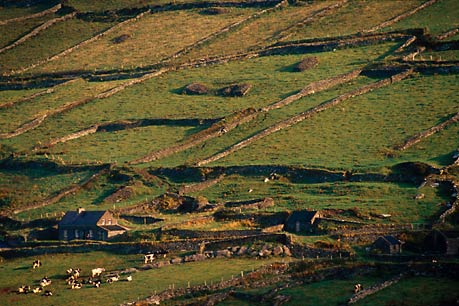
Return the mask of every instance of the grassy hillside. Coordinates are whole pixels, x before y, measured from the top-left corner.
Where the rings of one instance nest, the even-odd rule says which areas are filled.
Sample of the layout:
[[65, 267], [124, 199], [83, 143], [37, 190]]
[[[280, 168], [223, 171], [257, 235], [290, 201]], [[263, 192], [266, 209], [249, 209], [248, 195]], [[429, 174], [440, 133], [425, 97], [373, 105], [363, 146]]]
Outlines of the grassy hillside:
[[[423, 288], [428, 304], [443, 304], [458, 298], [449, 290], [457, 284], [457, 258], [428, 253], [424, 242], [431, 229], [454, 232], [459, 229], [457, 207], [459, 117], [458, 78], [458, 4], [452, 0], [367, 1], [193, 0], [162, 1], [36, 1], [1, 2], [0, 12], [0, 92], [0, 270], [0, 305], [44, 305], [45, 296], [13, 293], [21, 284], [37, 285], [44, 272], [53, 279], [53, 305], [74, 305], [76, 296], [114, 305], [137, 301], [140, 306], [155, 294], [167, 305], [201, 304], [234, 305], [306, 305], [343, 305], [353, 296], [352, 287], [358, 281], [368, 288], [402, 273], [403, 279], [388, 288], [363, 298], [357, 304], [394, 304], [403, 295], [407, 305], [417, 305], [416, 290]], [[68, 243], [57, 240], [57, 224], [62, 214], [80, 207], [90, 210], [110, 210], [129, 231], [106, 242], [75, 241]], [[135, 289], [127, 281], [74, 291], [63, 281], [66, 268], [80, 266], [85, 273], [99, 265], [111, 271], [133, 268]], [[313, 231], [288, 232], [282, 227], [291, 213], [300, 210], [321, 211]], [[380, 235], [393, 235], [404, 241], [402, 254], [388, 258], [370, 251], [372, 242]], [[143, 266], [142, 254], [159, 249], [168, 251], [178, 262], [163, 267]], [[44, 269], [34, 272], [29, 266], [38, 255], [44, 261]], [[188, 257], [205, 251], [212, 252], [195, 262]], [[416, 264], [409, 271], [398, 263], [408, 261]], [[192, 83], [202, 91], [194, 94], [186, 88]], [[235, 255], [242, 245], [250, 251], [243, 255]], [[280, 246], [290, 249], [288, 256]]]

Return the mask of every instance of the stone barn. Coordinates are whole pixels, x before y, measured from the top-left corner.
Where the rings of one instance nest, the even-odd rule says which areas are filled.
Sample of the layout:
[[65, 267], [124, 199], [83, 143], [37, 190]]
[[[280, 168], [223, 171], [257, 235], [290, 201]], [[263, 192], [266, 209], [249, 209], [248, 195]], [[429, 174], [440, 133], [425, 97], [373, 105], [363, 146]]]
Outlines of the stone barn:
[[387, 254], [400, 254], [402, 251], [402, 244], [404, 243], [393, 236], [382, 236], [377, 238], [374, 242], [372, 246], [372, 250], [382, 252], [380, 253]]
[[72, 240], [76, 239], [101, 240], [106, 240], [120, 234], [125, 232], [129, 229], [120, 225], [119, 226], [117, 219], [108, 211], [86, 211], [80, 207], [77, 211], [69, 211], [66, 213], [58, 224], [58, 228], [59, 240]]
[[316, 211], [300, 210], [302, 211], [296, 211], [292, 212], [285, 222], [284, 226], [284, 230], [290, 232], [315, 232], [317, 227], [316, 219], [321, 217], [320, 212]]
[[425, 239], [424, 244], [427, 251], [434, 253], [438, 253], [448, 255], [459, 255], [459, 232], [433, 230]]

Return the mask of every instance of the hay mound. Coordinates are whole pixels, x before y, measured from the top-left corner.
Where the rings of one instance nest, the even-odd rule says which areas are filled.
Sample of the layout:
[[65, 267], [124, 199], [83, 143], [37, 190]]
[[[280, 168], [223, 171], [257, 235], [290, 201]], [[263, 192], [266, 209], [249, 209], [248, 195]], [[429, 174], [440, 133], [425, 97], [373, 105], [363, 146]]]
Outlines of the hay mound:
[[319, 62], [318, 61], [317, 57], [308, 57], [304, 59], [301, 62], [296, 65], [295, 70], [296, 71], [301, 72], [306, 70], [311, 69], [318, 65]]
[[242, 84], [234, 84], [223, 88], [218, 91], [218, 94], [222, 96], [234, 97], [243, 96], [247, 94], [253, 86], [250, 84], [244, 83]]
[[184, 94], [193, 95], [203, 95], [208, 93], [208, 89], [204, 84], [198, 83], [191, 83], [184, 88], [183, 92]]

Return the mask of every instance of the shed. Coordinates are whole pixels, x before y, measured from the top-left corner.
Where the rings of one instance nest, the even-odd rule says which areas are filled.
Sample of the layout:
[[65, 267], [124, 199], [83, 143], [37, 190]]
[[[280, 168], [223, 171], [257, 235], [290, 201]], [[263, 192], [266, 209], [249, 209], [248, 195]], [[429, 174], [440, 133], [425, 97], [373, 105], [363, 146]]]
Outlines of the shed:
[[459, 232], [455, 231], [446, 231], [434, 230], [427, 235], [424, 242], [426, 250], [430, 252], [443, 254], [448, 255], [459, 255]]
[[284, 227], [284, 231], [295, 232], [299, 232], [304, 231], [311, 232], [315, 232], [317, 223], [315, 220], [321, 216], [319, 211], [314, 211], [302, 210], [300, 211], [296, 211], [292, 212], [285, 222]]
[[378, 250], [383, 253], [386, 254], [398, 254], [402, 252], [402, 244], [404, 243], [393, 236], [379, 236], [374, 242], [372, 246], [373, 251], [374, 250]]
[[115, 236], [124, 233], [129, 229], [120, 225], [119, 226], [117, 219], [108, 211], [86, 211], [80, 207], [77, 211], [69, 211], [66, 213], [58, 224], [59, 240], [72, 240], [77, 239], [100, 240], [106, 240]]

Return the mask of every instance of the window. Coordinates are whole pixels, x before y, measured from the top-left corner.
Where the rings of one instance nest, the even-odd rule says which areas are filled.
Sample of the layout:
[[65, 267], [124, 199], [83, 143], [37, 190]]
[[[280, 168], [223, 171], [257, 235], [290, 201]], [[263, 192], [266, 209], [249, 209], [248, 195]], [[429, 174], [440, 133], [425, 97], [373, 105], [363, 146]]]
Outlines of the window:
[[63, 239], [66, 240], [68, 239], [68, 234], [67, 230], [63, 230]]
[[112, 220], [110, 219], [108, 219], [108, 225], [111, 225], [112, 224]]
[[105, 219], [102, 219], [101, 221], [102, 225], [105, 225]]
[[79, 234], [78, 230], [75, 229], [74, 234], [75, 238], [78, 239], [79, 238]]
[[93, 231], [91, 230], [89, 230], [88, 237], [88, 239], [93, 239]]

